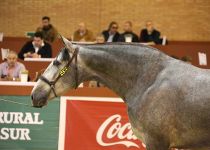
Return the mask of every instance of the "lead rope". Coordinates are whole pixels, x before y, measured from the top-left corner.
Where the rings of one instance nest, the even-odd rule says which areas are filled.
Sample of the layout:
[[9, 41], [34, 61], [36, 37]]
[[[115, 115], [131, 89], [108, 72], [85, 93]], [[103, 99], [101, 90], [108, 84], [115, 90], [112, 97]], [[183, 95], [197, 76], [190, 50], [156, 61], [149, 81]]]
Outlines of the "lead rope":
[[0, 98], [0, 101], [2, 101], [15, 104], [29, 107], [33, 107], [31, 105], [27, 104], [21, 103], [14, 101], [6, 99], [4, 99]]

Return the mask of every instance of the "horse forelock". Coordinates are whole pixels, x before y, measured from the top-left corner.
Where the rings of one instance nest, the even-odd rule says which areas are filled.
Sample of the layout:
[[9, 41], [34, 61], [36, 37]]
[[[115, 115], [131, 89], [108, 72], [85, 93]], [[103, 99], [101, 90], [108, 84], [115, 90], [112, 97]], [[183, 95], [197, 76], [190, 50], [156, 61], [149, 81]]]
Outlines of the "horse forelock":
[[70, 58], [69, 50], [65, 47], [64, 48], [63, 47], [58, 55], [58, 58], [60, 54], [60, 58], [64, 61], [68, 61]]

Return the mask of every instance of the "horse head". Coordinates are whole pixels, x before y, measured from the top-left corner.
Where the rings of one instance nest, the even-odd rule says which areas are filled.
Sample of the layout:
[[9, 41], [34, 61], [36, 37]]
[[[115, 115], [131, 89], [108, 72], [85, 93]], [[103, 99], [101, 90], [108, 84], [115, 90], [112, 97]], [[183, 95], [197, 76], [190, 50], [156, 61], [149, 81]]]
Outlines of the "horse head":
[[70, 41], [63, 37], [61, 37], [65, 47], [61, 49], [60, 53], [57, 56], [50, 64], [45, 71], [40, 77], [33, 89], [31, 95], [32, 99], [32, 103], [34, 107], [41, 107], [47, 104], [47, 101], [52, 99], [57, 96], [62, 94], [62, 93], [70, 88], [77, 88], [78, 84], [77, 71], [78, 70], [77, 65], [77, 61], [78, 49], [74, 47]]

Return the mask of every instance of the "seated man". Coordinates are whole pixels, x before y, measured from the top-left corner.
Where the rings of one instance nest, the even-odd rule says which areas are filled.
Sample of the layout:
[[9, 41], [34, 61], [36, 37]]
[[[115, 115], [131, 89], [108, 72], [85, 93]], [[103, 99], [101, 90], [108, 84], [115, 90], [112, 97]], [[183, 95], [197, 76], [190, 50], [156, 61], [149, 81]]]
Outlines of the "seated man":
[[37, 28], [36, 32], [42, 32], [43, 36], [43, 39], [48, 42], [52, 42], [56, 39], [58, 34], [56, 29], [55, 28], [51, 23], [50, 25], [50, 18], [48, 16], [44, 16], [42, 19], [42, 26]]
[[86, 25], [82, 22], [83, 23], [79, 23], [78, 27], [79, 26], [78, 30], [75, 31], [73, 37], [73, 41], [85, 42], [89, 42], [94, 41], [94, 37], [92, 32], [86, 28]]
[[130, 21], [126, 21], [124, 24], [124, 33], [121, 34], [119, 38], [119, 42], [139, 42], [138, 36], [132, 31], [132, 23]]
[[140, 34], [140, 42], [148, 43], [149, 45], [160, 44], [161, 44], [162, 40], [160, 38], [160, 32], [156, 30], [153, 26], [152, 22], [151, 21], [147, 21], [146, 24], [146, 29], [143, 29]]
[[25, 66], [22, 63], [18, 62], [17, 61], [17, 53], [13, 51], [9, 51], [7, 58], [7, 61], [0, 64], [0, 76], [1, 76], [0, 80], [9, 81], [18, 81], [20, 80], [20, 76], [22, 70], [23, 71], [25, 70]]
[[18, 56], [20, 59], [29, 58], [51, 58], [52, 56], [52, 50], [50, 44], [49, 44], [43, 40], [43, 36], [41, 32], [36, 32], [34, 35], [34, 36], [33, 40], [26, 43], [22, 48], [18, 55]]
[[117, 23], [113, 21], [114, 22], [111, 22], [108, 28], [108, 30], [103, 31], [102, 34], [104, 35], [106, 43], [107, 42], [118, 42], [119, 37], [120, 35], [118, 31], [118, 24]]

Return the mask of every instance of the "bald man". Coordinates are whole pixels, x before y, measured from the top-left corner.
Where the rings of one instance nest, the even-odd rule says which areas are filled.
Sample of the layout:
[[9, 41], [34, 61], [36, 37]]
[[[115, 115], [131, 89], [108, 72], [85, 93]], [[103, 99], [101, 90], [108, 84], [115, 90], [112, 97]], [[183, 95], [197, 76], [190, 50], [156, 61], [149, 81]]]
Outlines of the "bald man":
[[140, 42], [147, 43], [149, 44], [147, 45], [150, 45], [161, 44], [160, 33], [160, 32], [155, 29], [153, 25], [152, 21], [147, 21], [146, 24], [146, 28], [142, 30], [141, 29], [140, 38]]
[[132, 28], [133, 28], [132, 22], [130, 21], [126, 21], [124, 24], [124, 29], [123, 27], [124, 31], [120, 36], [119, 38], [119, 42], [139, 42], [139, 40], [138, 36], [134, 33]]
[[75, 31], [73, 37], [73, 41], [86, 42], [91, 42], [95, 40], [92, 32], [86, 28], [86, 27], [85, 23], [82, 22], [78, 24], [78, 30]]
[[0, 80], [17, 81], [21, 80], [20, 79], [20, 74], [22, 70], [25, 70], [25, 66], [22, 63], [18, 62], [17, 61], [17, 53], [13, 51], [9, 51], [8, 55], [7, 56], [7, 61], [0, 64], [0, 76], [1, 76]]

